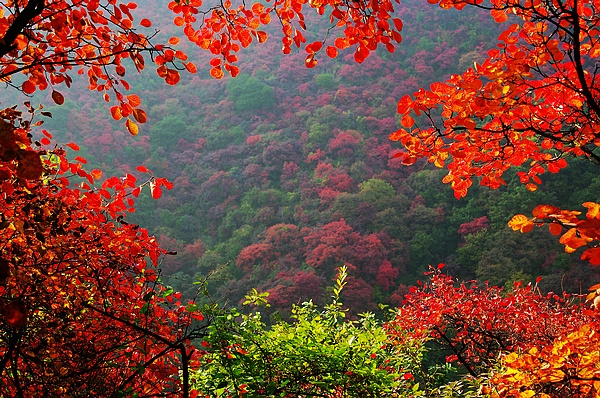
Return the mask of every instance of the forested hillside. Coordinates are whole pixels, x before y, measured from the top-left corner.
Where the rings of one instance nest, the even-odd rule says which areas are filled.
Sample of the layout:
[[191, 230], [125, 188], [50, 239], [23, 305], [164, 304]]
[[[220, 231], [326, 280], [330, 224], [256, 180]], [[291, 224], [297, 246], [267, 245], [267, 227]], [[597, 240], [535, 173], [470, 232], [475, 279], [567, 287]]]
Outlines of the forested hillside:
[[[54, 115], [44, 126], [60, 140], [80, 142], [81, 154], [94, 166], [106, 171], [133, 170], [139, 163], [174, 182], [175, 188], [157, 201], [142, 197], [131, 219], [157, 235], [163, 247], [179, 254], [165, 259], [161, 267], [167, 282], [191, 298], [198, 287], [192, 283], [207, 278], [213, 297], [236, 303], [252, 288], [270, 292], [273, 307], [283, 310], [306, 299], [322, 300], [339, 264], [349, 266], [348, 286], [344, 289], [345, 303], [356, 313], [377, 308], [377, 303], [400, 304], [405, 293], [427, 269], [428, 264], [446, 263], [448, 272], [463, 279], [475, 279], [502, 286], [544, 275], [543, 289], [579, 291], [582, 279], [591, 270], [569, 255], [544, 231], [521, 237], [505, 226], [512, 215], [530, 210], [537, 203], [552, 203], [567, 207], [579, 206], [579, 197], [595, 198], [599, 182], [593, 167], [584, 161], [576, 162], [560, 174], [547, 177], [548, 184], [533, 194], [526, 191], [513, 171], [508, 186], [496, 191], [480, 187], [458, 202], [442, 181], [443, 173], [421, 162], [411, 167], [401, 165], [401, 148], [387, 137], [398, 128], [397, 101], [405, 95], [482, 61], [500, 29], [485, 11], [446, 11], [414, 1], [406, 2], [399, 13], [404, 22], [403, 41], [392, 54], [382, 49], [358, 65], [350, 51], [333, 59], [323, 57], [315, 68], [306, 69], [302, 52], [282, 55], [276, 40], [253, 46], [240, 54], [240, 76], [217, 80], [208, 75], [207, 55], [193, 53], [201, 70], [195, 75], [187, 76], [175, 87], [161, 85], [158, 76], [131, 77], [149, 117], [138, 136], [131, 137], [120, 124], [107, 119], [103, 103], [81, 85], [65, 104], [47, 109]], [[157, 11], [163, 4], [138, 9], [139, 16], [169, 23]], [[325, 35], [326, 24], [314, 18], [309, 21], [314, 39]], [[160, 35], [175, 34], [168, 29]]]

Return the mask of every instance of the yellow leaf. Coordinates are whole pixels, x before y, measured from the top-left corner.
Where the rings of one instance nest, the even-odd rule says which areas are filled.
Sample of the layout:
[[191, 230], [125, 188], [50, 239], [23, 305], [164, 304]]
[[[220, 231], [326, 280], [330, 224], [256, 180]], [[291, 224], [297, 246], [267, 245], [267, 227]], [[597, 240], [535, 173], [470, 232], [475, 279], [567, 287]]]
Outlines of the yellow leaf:
[[139, 129], [136, 123], [134, 123], [131, 119], [127, 118], [126, 124], [127, 130], [128, 130], [130, 134], [134, 136], [138, 134], [139, 130]]
[[526, 216], [522, 214], [517, 214], [508, 222], [508, 226], [515, 231], [519, 231], [523, 233], [530, 232], [533, 228], [533, 222]]
[[589, 209], [588, 210], [586, 217], [589, 219], [596, 218], [600, 218], [600, 205], [599, 203], [591, 202], [586, 202], [582, 204], [584, 205], [583, 206]]

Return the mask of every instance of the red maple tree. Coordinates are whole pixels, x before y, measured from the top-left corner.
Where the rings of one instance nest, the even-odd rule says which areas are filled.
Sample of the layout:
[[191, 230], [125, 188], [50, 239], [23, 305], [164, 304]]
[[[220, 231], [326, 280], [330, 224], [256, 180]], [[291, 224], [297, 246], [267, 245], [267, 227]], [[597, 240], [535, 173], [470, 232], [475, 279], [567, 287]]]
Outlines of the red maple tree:
[[[27, 101], [25, 115], [15, 108], [0, 110], [0, 344], [0, 395], [17, 397], [44, 396], [189, 395], [189, 371], [194, 365], [198, 352], [190, 343], [202, 333], [192, 322], [203, 319], [193, 303], [182, 305], [179, 294], [161, 287], [156, 266], [165, 253], [147, 231], [125, 221], [126, 215], [134, 210], [134, 199], [143, 189], [156, 198], [173, 185], [165, 179], [155, 177], [142, 165], [137, 170], [148, 177], [139, 183], [133, 174], [102, 179], [101, 170], [86, 171], [84, 158], [77, 156], [71, 162], [63, 149], [43, 150], [52, 146], [51, 135], [45, 131], [35, 143], [32, 138], [42, 121], [33, 121], [40, 115], [49, 116], [41, 106], [35, 110]], [[134, 2], [87, 0], [11, 0], [4, 3], [0, 18], [0, 80], [26, 94], [50, 89], [53, 101], [60, 105], [66, 100], [58, 88], [71, 86], [73, 74], [86, 75], [90, 89], [103, 93], [104, 100], [117, 102], [110, 111], [115, 120], [125, 118], [128, 131], [134, 136], [146, 118], [139, 96], [125, 93], [128, 89], [125, 65], [130, 61], [139, 72], [145, 67], [144, 54], [149, 55], [157, 65], [157, 72], [169, 84], [177, 83], [180, 69], [196, 70], [184, 53], [170, 48], [178, 40], [170, 39], [168, 44], [155, 44], [140, 31], [152, 24], [143, 18], [136, 27], [131, 11], [138, 5]], [[78, 150], [77, 144], [67, 144], [73, 150]]]
[[444, 8], [462, 8], [468, 5], [489, 9], [496, 22], [505, 22], [511, 16], [514, 22], [499, 36], [497, 47], [489, 51], [486, 60], [463, 73], [454, 75], [446, 82], [432, 84], [429, 89], [421, 89], [412, 96], [404, 96], [397, 104], [403, 127], [389, 136], [407, 149], [401, 156], [405, 164], [412, 164], [419, 158], [425, 158], [438, 167], [449, 168], [443, 182], [451, 184], [457, 198], [465, 196], [474, 176], [479, 178], [482, 185], [496, 188], [505, 183], [502, 176], [510, 168], [523, 166], [524, 170], [519, 172], [520, 179], [532, 192], [541, 182], [540, 175], [546, 172], [555, 173], [567, 166], [566, 156], [586, 157], [595, 162], [600, 159], [597, 153], [600, 110], [595, 60], [599, 55], [597, 3], [589, 1], [570, 2], [561, 0], [545, 2], [513, 1], [494, 1], [485, 5], [477, 1], [442, 0], [439, 5]]
[[386, 325], [390, 334], [398, 343], [408, 340], [433, 340], [446, 355], [447, 362], [458, 362], [473, 377], [490, 371], [499, 358], [511, 352], [527, 351], [531, 348], [551, 345], [556, 338], [563, 336], [596, 318], [594, 314], [589, 314], [580, 306], [574, 305], [570, 296], [551, 293], [544, 295], [538, 290], [536, 285], [516, 283], [512, 291], [506, 293], [502, 288], [487, 286], [479, 287], [474, 283], [459, 283], [452, 277], [442, 274], [442, 264], [428, 273], [430, 280], [412, 288], [399, 308], [395, 319]]
[[[94, 186], [102, 174], [99, 170], [85, 171], [81, 156], [71, 163], [61, 148], [50, 151], [31, 148], [29, 122], [16, 111], [6, 110], [1, 113], [0, 136], [0, 288], [0, 395], [20, 397], [35, 396], [111, 396], [121, 393], [128, 395], [153, 396], [169, 393], [189, 393], [187, 376], [198, 355], [190, 341], [201, 334], [191, 321], [203, 319], [192, 304], [183, 305], [178, 294], [160, 287], [156, 265], [165, 252], [145, 229], [126, 222], [126, 215], [133, 210], [133, 200], [142, 190], [150, 190], [155, 197], [159, 197], [161, 187], [171, 188], [171, 182], [155, 177], [142, 166], [137, 169], [148, 177], [140, 183], [132, 174], [105, 179], [101, 186]], [[76, 150], [76, 144], [67, 144]]]

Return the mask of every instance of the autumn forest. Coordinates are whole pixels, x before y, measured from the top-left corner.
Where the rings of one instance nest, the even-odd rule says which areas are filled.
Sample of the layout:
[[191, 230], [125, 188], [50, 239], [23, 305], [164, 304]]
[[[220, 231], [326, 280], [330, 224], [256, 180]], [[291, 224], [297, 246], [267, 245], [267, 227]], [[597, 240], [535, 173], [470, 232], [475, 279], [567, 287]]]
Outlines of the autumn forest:
[[0, 117], [0, 397], [600, 397], [600, 176], [600, 72], [600, 5], [590, 0], [359, 0], [277, 0], [205, 3], [200, 0], [9, 0], [0, 3], [0, 79], [4, 85]]

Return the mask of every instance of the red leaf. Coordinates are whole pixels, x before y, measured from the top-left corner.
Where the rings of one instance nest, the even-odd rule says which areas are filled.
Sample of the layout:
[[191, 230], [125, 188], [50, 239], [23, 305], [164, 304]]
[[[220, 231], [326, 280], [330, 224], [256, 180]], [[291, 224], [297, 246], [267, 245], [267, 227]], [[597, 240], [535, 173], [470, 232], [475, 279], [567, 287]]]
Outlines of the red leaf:
[[170, 85], [175, 85], [179, 82], [180, 78], [180, 75], [178, 71], [173, 69], [167, 69], [167, 74], [165, 80], [166, 83]]
[[338, 53], [338, 51], [335, 47], [331, 46], [328, 46], [326, 49], [326, 53], [330, 58], [334, 58], [337, 57]]
[[587, 260], [593, 265], [600, 265], [600, 248], [590, 248], [585, 250], [582, 254], [581, 259], [583, 260]]
[[415, 121], [414, 120], [411, 116], [405, 114], [402, 118], [401, 120], [401, 124], [403, 127], [410, 128], [414, 125]]
[[354, 55], [354, 58], [357, 63], [360, 63], [364, 62], [365, 58], [361, 52], [357, 51], [356, 51]]
[[402, 165], [409, 166], [414, 164], [417, 160], [417, 159], [415, 156], [405, 155], [401, 163]]
[[151, 194], [154, 199], [157, 199], [161, 197], [162, 195], [162, 191], [160, 187], [155, 184], [150, 184]]
[[310, 54], [312, 54], [318, 52], [322, 47], [322, 42], [317, 41], [315, 42], [310, 44], [306, 46], [306, 51]]
[[7, 323], [12, 327], [24, 327], [27, 323], [28, 312], [24, 302], [19, 299], [17, 299], [4, 306], [2, 312], [2, 316]]
[[137, 109], [133, 109], [132, 113], [135, 119], [138, 123], [144, 123], [147, 121], [147, 117], [145, 111], [141, 109], [135, 108]]
[[67, 143], [66, 146], [75, 151], [79, 151], [80, 149], [78, 145], [74, 143]]
[[28, 94], [32, 94], [36, 91], [36, 87], [30, 80], [26, 80], [22, 85], [21, 87], [24, 93]]
[[56, 104], [60, 105], [64, 104], [65, 99], [64, 98], [64, 97], [60, 92], [53, 90], [51, 96], [53, 100]]
[[412, 98], [408, 95], [406, 95], [400, 99], [398, 103], [397, 110], [398, 114], [404, 114], [408, 111], [411, 106], [413, 102]]
[[316, 66], [317, 65], [317, 61], [314, 56], [314, 54], [311, 54], [307, 56], [305, 60], [305, 66], [308, 68], [312, 68]]
[[392, 20], [397, 31], [401, 31], [403, 29], [403, 25], [402, 21], [398, 18], [393, 18]]

